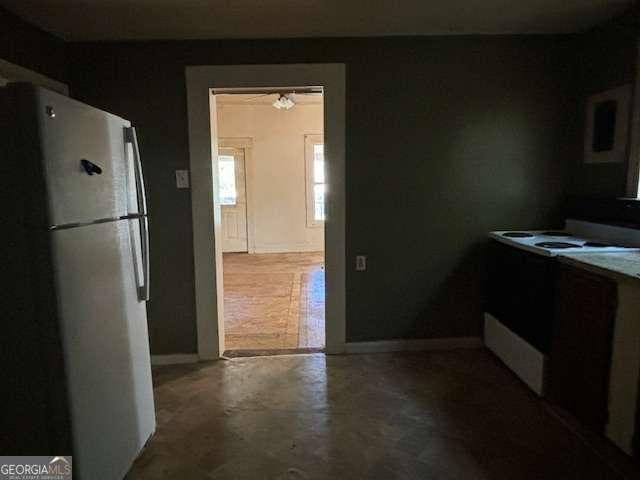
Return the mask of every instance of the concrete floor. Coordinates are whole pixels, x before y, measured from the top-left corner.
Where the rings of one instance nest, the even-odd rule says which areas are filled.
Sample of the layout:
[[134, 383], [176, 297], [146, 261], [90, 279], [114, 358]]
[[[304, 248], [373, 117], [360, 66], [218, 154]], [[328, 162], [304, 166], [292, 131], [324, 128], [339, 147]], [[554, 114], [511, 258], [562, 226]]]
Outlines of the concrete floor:
[[320, 349], [324, 347], [325, 328], [324, 315], [325, 297], [324, 252], [309, 252], [304, 253], [250, 254], [223, 254], [224, 290], [225, 350], [262, 350], [308, 348]]
[[322, 354], [243, 358], [185, 366], [157, 367], [154, 374], [158, 430], [126, 478], [130, 480], [151, 479], [457, 479], [563, 479], [614, 479], [619, 478], [553, 415], [509, 371], [487, 352], [479, 349], [448, 352], [326, 356]]

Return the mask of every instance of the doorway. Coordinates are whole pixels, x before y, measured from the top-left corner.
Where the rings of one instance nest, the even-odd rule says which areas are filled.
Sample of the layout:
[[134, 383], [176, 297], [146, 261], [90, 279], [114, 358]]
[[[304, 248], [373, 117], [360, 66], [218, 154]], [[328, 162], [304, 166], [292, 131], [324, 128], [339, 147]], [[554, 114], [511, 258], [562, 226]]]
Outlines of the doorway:
[[225, 356], [318, 351], [324, 349], [325, 323], [324, 229], [326, 180], [325, 176], [323, 95], [321, 87], [279, 87], [253, 90], [214, 89], [218, 143], [217, 185], [221, 222], [217, 244], [222, 245]]
[[[325, 198], [325, 289], [326, 293], [325, 316], [326, 321], [325, 348], [326, 353], [341, 353], [345, 351], [345, 276], [346, 272], [345, 237], [345, 64], [305, 64], [295, 65], [191, 66], [186, 68], [186, 74], [191, 172], [194, 258], [198, 352], [200, 359], [211, 359], [219, 357], [225, 349], [224, 342], [223, 255], [221, 245], [215, 241], [217, 231], [221, 228], [221, 208], [213, 193], [213, 185], [217, 179], [218, 132], [215, 99], [211, 94], [211, 89], [228, 88], [274, 88], [293, 85], [314, 85], [323, 87], [325, 120], [324, 128], [327, 184], [331, 186]], [[248, 211], [252, 210], [250, 192], [248, 196]], [[251, 223], [249, 219], [249, 244], [251, 241]]]
[[218, 162], [219, 194], [222, 222], [222, 253], [248, 252], [248, 239], [246, 193], [246, 182], [245, 153], [244, 148], [238, 148], [219, 145]]

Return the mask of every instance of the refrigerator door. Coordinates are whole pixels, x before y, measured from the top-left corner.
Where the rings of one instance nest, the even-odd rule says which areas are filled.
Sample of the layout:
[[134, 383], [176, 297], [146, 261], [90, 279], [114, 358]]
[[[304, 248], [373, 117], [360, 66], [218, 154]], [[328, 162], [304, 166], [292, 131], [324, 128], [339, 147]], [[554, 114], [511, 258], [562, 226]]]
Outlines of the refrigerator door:
[[145, 302], [138, 299], [136, 272], [140, 267], [133, 255], [138, 250], [132, 242], [132, 223], [140, 220], [120, 220], [49, 232], [53, 255], [61, 333], [66, 369], [69, 407], [71, 417], [75, 471], [81, 479], [119, 480], [123, 478], [137, 455], [155, 428], [155, 420]]
[[128, 214], [127, 181], [128, 173], [127, 150], [124, 139], [124, 129], [130, 125], [128, 121], [45, 89], [25, 86], [33, 89], [38, 127], [41, 160], [46, 182], [49, 224], [53, 226], [88, 223], [96, 220], [118, 218]]

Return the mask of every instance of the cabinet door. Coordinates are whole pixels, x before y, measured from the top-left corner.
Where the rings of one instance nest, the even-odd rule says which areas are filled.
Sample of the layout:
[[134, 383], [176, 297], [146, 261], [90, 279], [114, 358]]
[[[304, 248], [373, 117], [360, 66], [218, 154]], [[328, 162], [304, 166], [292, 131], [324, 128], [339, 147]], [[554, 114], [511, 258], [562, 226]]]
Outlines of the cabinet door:
[[552, 343], [549, 370], [548, 394], [551, 400], [572, 414], [584, 424], [602, 432], [607, 421], [607, 403], [613, 329], [615, 317], [617, 292], [615, 281], [575, 268], [563, 265], [559, 270], [556, 297], [556, 321]]

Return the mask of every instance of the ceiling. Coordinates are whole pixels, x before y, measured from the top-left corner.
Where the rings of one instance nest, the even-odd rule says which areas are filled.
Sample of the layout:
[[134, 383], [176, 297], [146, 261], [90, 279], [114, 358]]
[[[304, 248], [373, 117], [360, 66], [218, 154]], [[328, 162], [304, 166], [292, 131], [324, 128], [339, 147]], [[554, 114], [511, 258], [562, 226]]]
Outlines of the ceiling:
[[[229, 105], [242, 105], [246, 106], [267, 105], [271, 106], [278, 98], [279, 94], [268, 94], [253, 93], [249, 94], [217, 94], [216, 99], [218, 104]], [[297, 104], [322, 104], [323, 100], [322, 94], [294, 94], [289, 95], [292, 100]]]
[[370, 1], [327, 0], [0, 0], [0, 4], [30, 22], [67, 40], [123, 40], [233, 38], [263, 38], [455, 34], [553, 33], [566, 33], [579, 31], [612, 17], [634, 4], [633, 0], [383, 0]]

